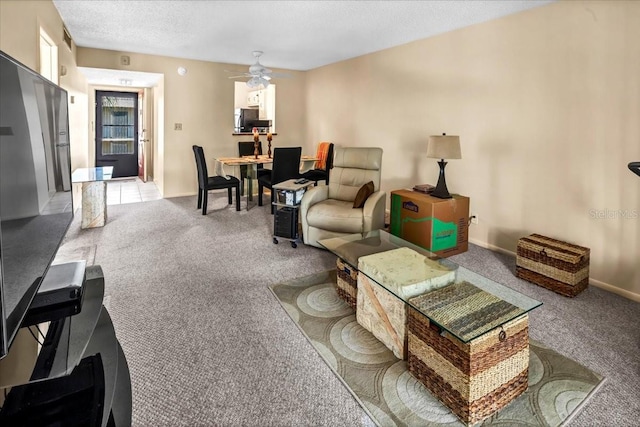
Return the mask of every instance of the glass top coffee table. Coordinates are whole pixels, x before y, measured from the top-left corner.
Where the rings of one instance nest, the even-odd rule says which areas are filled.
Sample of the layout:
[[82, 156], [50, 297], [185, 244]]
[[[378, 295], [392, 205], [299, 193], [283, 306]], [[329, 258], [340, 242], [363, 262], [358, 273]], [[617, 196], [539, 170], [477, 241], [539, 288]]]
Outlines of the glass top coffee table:
[[407, 360], [409, 371], [465, 423], [473, 424], [488, 417], [526, 390], [528, 383], [528, 312], [540, 306], [541, 302], [535, 300], [444, 258], [382, 230], [319, 240], [320, 244], [338, 257], [338, 294], [353, 305], [354, 298], [357, 322], [391, 349], [398, 358]]
[[[466, 282], [495, 297], [516, 307], [502, 318], [501, 324], [505, 323], [542, 305], [542, 303], [463, 267], [445, 258], [441, 258], [431, 252], [391, 234], [383, 230], [375, 230], [370, 232], [319, 240], [318, 243], [334, 254], [355, 271], [358, 271], [358, 261], [362, 257], [401, 248], [409, 248], [455, 273], [455, 283]], [[465, 343], [470, 341], [487, 332], [486, 328], [475, 329], [475, 333], [470, 334], [462, 329], [459, 321], [440, 315], [433, 309], [429, 310], [422, 307], [414, 306], [413, 308], [421, 312], [433, 322]], [[415, 305], [411, 298], [399, 293], [385, 283], [378, 283], [377, 277], [372, 277], [367, 270], [364, 274], [398, 298], [411, 306]], [[473, 306], [469, 306], [469, 310], [474, 310]]]

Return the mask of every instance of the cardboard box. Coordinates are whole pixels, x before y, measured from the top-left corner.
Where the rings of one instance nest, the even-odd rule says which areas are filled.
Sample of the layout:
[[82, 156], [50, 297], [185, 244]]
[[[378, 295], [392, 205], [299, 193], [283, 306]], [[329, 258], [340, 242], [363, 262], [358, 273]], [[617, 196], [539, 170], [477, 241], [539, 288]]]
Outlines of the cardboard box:
[[390, 233], [430, 251], [442, 257], [446, 257], [468, 251], [469, 197], [452, 194], [452, 199], [442, 199], [411, 190], [396, 190], [391, 192]]

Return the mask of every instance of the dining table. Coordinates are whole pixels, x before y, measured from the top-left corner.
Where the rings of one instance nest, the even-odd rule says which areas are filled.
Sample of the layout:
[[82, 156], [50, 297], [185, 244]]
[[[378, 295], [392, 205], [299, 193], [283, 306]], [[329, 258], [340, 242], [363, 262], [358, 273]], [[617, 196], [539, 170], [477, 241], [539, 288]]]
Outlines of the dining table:
[[[226, 166], [233, 167], [234, 172], [230, 174], [241, 179], [239, 166], [248, 166], [246, 175], [247, 183], [247, 210], [250, 210], [250, 204], [253, 200], [253, 182], [258, 176], [258, 165], [269, 165], [273, 163], [273, 156], [265, 155], [250, 155], [248, 156], [224, 157], [218, 157], [214, 159], [215, 163], [215, 174], [223, 176], [229, 174], [224, 168]], [[313, 164], [319, 159], [315, 156], [302, 155], [300, 162], [300, 173], [304, 172], [313, 168]]]

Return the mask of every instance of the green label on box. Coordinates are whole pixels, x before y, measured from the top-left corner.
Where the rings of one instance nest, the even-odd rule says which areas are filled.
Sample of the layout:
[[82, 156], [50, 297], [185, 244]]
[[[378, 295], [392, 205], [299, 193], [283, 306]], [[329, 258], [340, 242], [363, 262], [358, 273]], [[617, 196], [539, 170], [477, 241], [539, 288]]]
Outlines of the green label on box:
[[456, 224], [452, 222], [445, 222], [433, 217], [428, 217], [419, 219], [407, 218], [403, 218], [401, 228], [407, 222], [417, 222], [432, 221], [431, 251], [435, 252], [453, 247], [456, 245], [458, 232]]
[[400, 195], [392, 194], [391, 201], [391, 216], [390, 233], [399, 237], [403, 236], [403, 228], [405, 223], [410, 221], [416, 223], [428, 221], [432, 221], [431, 226], [432, 235], [431, 236], [431, 251], [437, 251], [455, 247], [457, 243], [458, 233], [458, 228], [455, 222], [443, 222], [437, 218], [429, 217], [415, 219], [413, 218], [402, 218], [402, 210], [405, 209], [413, 212], [418, 213], [418, 206], [410, 201], [403, 203]]

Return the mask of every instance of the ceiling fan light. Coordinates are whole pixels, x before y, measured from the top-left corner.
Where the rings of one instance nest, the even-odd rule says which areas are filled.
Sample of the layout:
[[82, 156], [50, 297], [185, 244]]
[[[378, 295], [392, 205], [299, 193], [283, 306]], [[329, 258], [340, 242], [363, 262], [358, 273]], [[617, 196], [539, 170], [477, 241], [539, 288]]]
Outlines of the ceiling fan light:
[[260, 88], [260, 87], [265, 88], [269, 85], [269, 81], [266, 79], [262, 77], [254, 77], [249, 80], [248, 80], [246, 84], [249, 88], [253, 89]]

